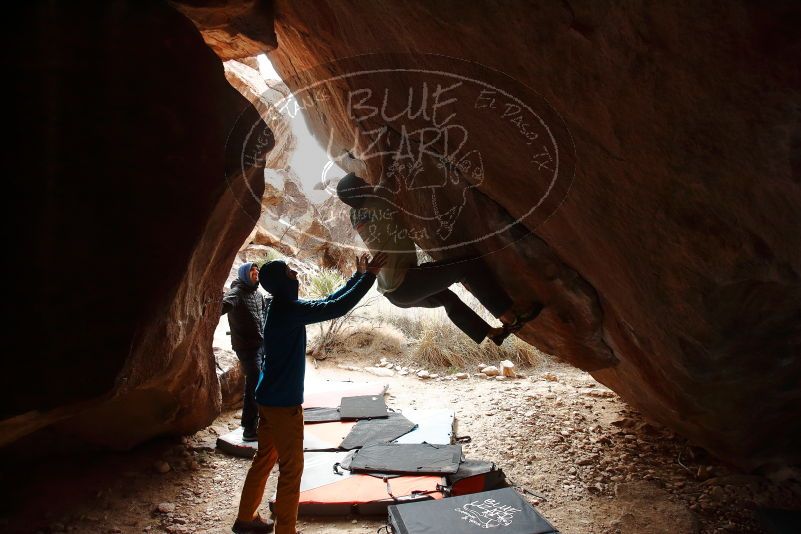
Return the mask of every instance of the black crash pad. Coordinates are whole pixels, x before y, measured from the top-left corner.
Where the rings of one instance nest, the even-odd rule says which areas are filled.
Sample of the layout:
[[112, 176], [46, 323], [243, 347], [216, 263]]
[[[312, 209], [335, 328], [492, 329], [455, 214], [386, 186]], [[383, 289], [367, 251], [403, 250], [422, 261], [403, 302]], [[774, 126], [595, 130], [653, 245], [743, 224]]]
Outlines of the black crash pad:
[[415, 429], [417, 425], [399, 413], [390, 413], [387, 418], [382, 418], [361, 420], [357, 422], [340, 445], [340, 449], [350, 450], [363, 447], [366, 445], [374, 443], [384, 443], [392, 441], [410, 432]]
[[467, 459], [459, 465], [457, 473], [446, 475], [446, 483], [447, 493], [452, 496], [483, 492], [509, 486], [503, 471], [497, 467], [494, 463], [482, 460], [473, 460]]
[[382, 473], [405, 474], [441, 474], [456, 473], [462, 458], [461, 445], [406, 444], [390, 443], [380, 443], [367, 445], [350, 453], [341, 463], [341, 467], [356, 473]]
[[308, 424], [340, 421], [341, 419], [339, 408], [323, 407], [304, 408], [304, 424]]
[[490, 529], [496, 534], [553, 534], [559, 532], [511, 487], [497, 490], [435, 500], [389, 506], [388, 512], [391, 531], [397, 534], [484, 534]]
[[356, 420], [372, 418], [384, 418], [388, 417], [387, 407], [383, 397], [379, 395], [364, 395], [362, 396], [343, 397], [339, 408], [341, 420]]

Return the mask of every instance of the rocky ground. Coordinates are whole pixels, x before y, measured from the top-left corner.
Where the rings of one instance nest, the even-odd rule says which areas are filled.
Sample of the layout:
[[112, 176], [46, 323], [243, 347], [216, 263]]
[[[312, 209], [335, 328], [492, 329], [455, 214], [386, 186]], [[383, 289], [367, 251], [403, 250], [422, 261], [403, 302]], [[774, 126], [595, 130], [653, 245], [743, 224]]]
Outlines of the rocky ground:
[[[788, 479], [782, 482], [737, 473], [721, 465], [668, 430], [649, 423], [621, 402], [616, 395], [576, 369], [552, 363], [522, 372], [526, 377], [501, 380], [479, 376], [471, 369], [467, 378], [456, 379], [456, 374], [420, 379], [415, 368], [404, 375], [374, 361], [325, 361], [314, 371], [319, 377], [379, 381], [389, 384], [388, 404], [394, 407], [437, 406], [453, 408], [458, 418], [457, 435], [470, 435], [473, 441], [463, 447], [467, 457], [494, 460], [525, 491], [528, 499], [563, 533], [671, 533], [764, 532], [755, 520], [755, 510], [762, 507], [801, 508], [801, 484]], [[233, 523], [239, 492], [250, 461], [215, 452], [216, 435], [238, 426], [236, 410], [223, 413], [211, 427], [190, 437], [153, 442], [126, 454], [99, 454], [48, 461], [32, 471], [6, 473], [4, 486], [15, 490], [7, 495], [0, 530], [7, 532], [75, 532], [98, 533], [127, 532], [226, 532]], [[338, 519], [303, 519], [299, 527], [306, 534], [375, 532], [384, 523], [378, 518], [349, 517]], [[267, 494], [271, 494], [275, 483], [272, 478]]]

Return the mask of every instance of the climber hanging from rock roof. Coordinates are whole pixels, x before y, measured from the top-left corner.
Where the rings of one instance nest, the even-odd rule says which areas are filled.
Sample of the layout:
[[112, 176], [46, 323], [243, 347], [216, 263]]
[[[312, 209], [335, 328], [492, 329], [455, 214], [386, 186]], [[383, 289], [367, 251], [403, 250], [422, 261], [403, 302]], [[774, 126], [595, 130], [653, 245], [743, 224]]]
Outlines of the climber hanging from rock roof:
[[[378, 277], [378, 290], [394, 305], [402, 308], [421, 307], [429, 308], [444, 307], [449, 318], [455, 325], [478, 344], [487, 338], [499, 345], [511, 334], [520, 330], [525, 323], [537, 317], [544, 306], [536, 301], [531, 308], [521, 313], [515, 313], [512, 300], [498, 283], [493, 274], [480, 257], [465, 257], [419, 264], [412, 232], [405, 228], [399, 216], [399, 210], [376, 189], [354, 173], [349, 173], [337, 183], [337, 197], [351, 208], [350, 215], [351, 223], [368, 249], [374, 254], [384, 252], [388, 254], [387, 264]], [[503, 324], [499, 327], [491, 326], [457, 296], [448, 286], [458, 282], [466, 282], [477, 299]]]

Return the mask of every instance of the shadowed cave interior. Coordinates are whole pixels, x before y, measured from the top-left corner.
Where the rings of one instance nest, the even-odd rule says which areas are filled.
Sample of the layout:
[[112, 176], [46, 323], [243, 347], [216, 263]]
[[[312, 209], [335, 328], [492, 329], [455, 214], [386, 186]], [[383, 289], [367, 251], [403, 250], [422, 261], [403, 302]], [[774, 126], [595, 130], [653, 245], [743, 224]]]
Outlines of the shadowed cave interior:
[[[209, 429], [235, 423], [242, 378], [220, 377], [219, 308], [238, 264], [281, 255], [309, 268], [350, 271], [357, 240], [333, 189], [340, 176], [352, 171], [386, 190], [422, 255], [435, 260], [479, 255], [520, 310], [541, 300], [544, 312], [515, 335], [523, 348], [546, 356], [544, 367], [517, 365], [526, 378], [496, 385], [475, 376], [474, 360], [429, 367], [445, 381], [416, 378], [425, 362], [399, 359], [389, 394], [406, 402], [423, 390], [456, 403], [462, 386], [480, 414], [527, 414], [555, 432], [547, 454], [561, 456], [550, 483], [565, 495], [537, 504], [562, 532], [669, 532], [658, 517], [682, 517], [686, 532], [770, 532], [761, 509], [800, 509], [801, 393], [801, 72], [798, 67], [800, 11], [793, 3], [708, 5], [512, 4], [287, 2], [276, 1], [114, 3], [88, 12], [45, 3], [16, 9], [6, 64], [11, 69], [14, 195], [6, 196], [7, 240], [24, 265], [10, 279], [6, 316], [12, 321], [0, 422], [5, 484], [20, 490], [0, 514], [9, 531], [166, 531], [220, 531], [229, 525], [247, 462], [221, 459], [198, 445]], [[209, 517], [187, 512], [178, 523], [141, 502], [142, 511], [117, 512], [117, 503], [159, 484], [129, 475], [167, 457], [171, 464], [224, 471], [230, 495], [195, 505]], [[589, 475], [604, 453], [579, 454], [555, 414], [561, 408], [598, 451], [617, 447], [589, 434], [605, 427], [634, 437], [622, 460], [638, 474], [598, 473], [600, 490]], [[333, 350], [317, 371], [381, 381], [348, 368], [375, 367], [379, 357], [356, 363]], [[511, 436], [508, 462], [522, 469], [543, 446]], [[642, 461], [652, 452], [688, 479], [664, 481]], [[664, 516], [642, 517], [642, 494], [656, 502], [665, 503]], [[117, 495], [106, 511], [73, 512], [110, 493]], [[379, 323], [372, 337], [391, 343], [399, 324]], [[192, 488], [190, 467], [169, 473]], [[570, 496], [574, 479], [587, 486], [585, 497]], [[319, 164], [305, 147], [310, 138], [323, 158]], [[572, 468], [571, 480], [556, 482], [556, 472]], [[596, 516], [577, 514], [570, 506], [602, 511]], [[491, 435], [491, 427], [475, 421], [467, 426]], [[309, 522], [307, 533], [325, 529], [325, 522]], [[610, 397], [582, 396], [585, 387]], [[348, 520], [334, 527], [362, 531]]]

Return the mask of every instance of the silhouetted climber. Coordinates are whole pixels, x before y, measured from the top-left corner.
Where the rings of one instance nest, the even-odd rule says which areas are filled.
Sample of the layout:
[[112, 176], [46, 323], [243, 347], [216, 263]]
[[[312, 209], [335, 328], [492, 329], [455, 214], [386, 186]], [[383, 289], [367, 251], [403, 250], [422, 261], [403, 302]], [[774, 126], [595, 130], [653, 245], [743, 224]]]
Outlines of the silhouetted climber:
[[[486, 337], [499, 346], [507, 336], [520, 330], [526, 322], [536, 318], [543, 306], [538, 301], [526, 312], [516, 316], [512, 308], [512, 300], [497, 282], [493, 274], [479, 257], [429, 262], [418, 265], [415, 244], [398, 215], [398, 209], [380, 194], [378, 190], [353, 173], [349, 173], [337, 183], [337, 194], [340, 200], [351, 207], [350, 214], [351, 223], [373, 255], [384, 251], [388, 256], [387, 264], [378, 277], [378, 290], [394, 305], [402, 308], [419, 307], [431, 308], [444, 307], [448, 316], [455, 325], [478, 344]], [[502, 327], [492, 327], [448, 288], [452, 284], [465, 281], [480, 303], [502, 322]]]
[[279, 467], [279, 473], [274, 511], [276, 534], [294, 534], [297, 519], [301, 477], [304, 465], [303, 450], [303, 401], [306, 343], [306, 325], [329, 320], [343, 316], [355, 306], [368, 291], [386, 261], [386, 255], [377, 254], [370, 262], [365, 255], [357, 261], [357, 270], [343, 286], [327, 297], [316, 300], [298, 299], [299, 285], [296, 272], [283, 261], [277, 260], [266, 263], [259, 272], [259, 282], [273, 297], [264, 326], [264, 365], [256, 391], [256, 398], [259, 406], [258, 449], [247, 475], [242, 492], [237, 520], [232, 528], [234, 532], [269, 532], [273, 527], [272, 521], [263, 521], [258, 513], [269, 474], [277, 460]]
[[223, 297], [221, 314], [228, 314], [232, 347], [238, 358], [240, 367], [245, 377], [245, 381], [241, 421], [244, 441], [255, 441], [257, 437], [258, 411], [255, 396], [261, 365], [263, 341], [263, 325], [270, 299], [258, 292], [258, 276], [259, 270], [256, 264], [248, 262], [238, 268], [238, 278], [233, 281], [230, 289]]

